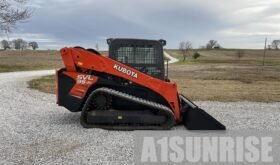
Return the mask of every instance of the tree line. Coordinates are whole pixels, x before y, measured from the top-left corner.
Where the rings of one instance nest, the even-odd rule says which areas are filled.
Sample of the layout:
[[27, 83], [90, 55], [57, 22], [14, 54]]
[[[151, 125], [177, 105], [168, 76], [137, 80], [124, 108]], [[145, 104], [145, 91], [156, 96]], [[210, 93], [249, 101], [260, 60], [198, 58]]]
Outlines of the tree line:
[[[2, 32], [5, 34], [11, 33], [18, 23], [20, 23], [30, 18], [33, 12], [32, 12], [31, 8], [26, 5], [29, 0], [0, 0], [0, 32]], [[26, 49], [30, 46], [35, 51], [38, 47], [39, 49], [38, 43], [34, 41], [30, 42], [28, 42], [20, 38], [10, 41], [6, 40], [2, 40], [0, 44], [1, 44], [1, 46], [4, 50], [11, 49], [22, 50]]]
[[[217, 42], [219, 41], [213, 40], [209, 40], [206, 44], [205, 46], [201, 46], [198, 48], [203, 49], [219, 49], [223, 47]], [[179, 50], [188, 50], [192, 49], [192, 43], [189, 41], [181, 41], [179, 44]], [[280, 48], [280, 40], [274, 40], [270, 43], [272, 44], [267, 45], [266, 49], [272, 49], [279, 50]]]
[[271, 44], [267, 46], [267, 49], [272, 49], [279, 50], [280, 48], [280, 40], [273, 40]]
[[24, 50], [30, 47], [31, 48], [34, 50], [38, 49], [39, 47], [38, 43], [34, 41], [30, 42], [28, 42], [20, 38], [19, 39], [15, 39], [11, 41], [3, 40], [1, 42], [1, 46], [4, 50], [11, 49], [20, 50]]
[[[192, 57], [195, 59], [199, 58], [200, 56], [199, 52], [198, 54], [197, 48], [194, 52], [192, 56], [191, 51], [192, 49], [193, 51], [192, 44], [190, 41], [181, 41], [179, 44], [179, 49], [180, 53], [182, 56], [183, 57], [183, 61], [185, 61], [187, 56]], [[220, 49], [222, 48], [220, 44], [215, 40], [209, 40], [206, 44], [205, 46], [201, 46], [198, 48], [203, 49]], [[272, 50], [272, 49], [276, 50], [280, 50], [280, 40], [273, 40], [270, 45], [267, 45], [267, 47], [265, 42], [265, 47], [264, 51], [268, 49], [268, 50]], [[236, 57], [240, 60], [245, 54], [245, 50], [239, 49], [237, 49], [236, 52]], [[265, 57], [265, 54], [264, 55]]]

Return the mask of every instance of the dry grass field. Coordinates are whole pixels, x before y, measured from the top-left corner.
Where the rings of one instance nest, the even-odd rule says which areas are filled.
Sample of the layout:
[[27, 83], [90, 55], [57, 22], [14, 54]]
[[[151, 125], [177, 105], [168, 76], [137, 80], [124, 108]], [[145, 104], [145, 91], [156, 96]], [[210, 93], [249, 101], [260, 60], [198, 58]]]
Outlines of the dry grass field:
[[[190, 53], [187, 57], [188, 61], [182, 62], [182, 56], [180, 51], [178, 50], [174, 50], [168, 49], [170, 50], [166, 50], [169, 54], [181, 60], [180, 64], [200, 64], [215, 63], [219, 64], [220, 63], [230, 63], [230, 64], [234, 63], [245, 64], [258, 65], [262, 65], [263, 61], [263, 55], [264, 51], [262, 50], [250, 50], [243, 49], [244, 55], [243, 57], [239, 59], [237, 55], [237, 53], [238, 49], [224, 49], [216, 50], [198, 49], [190, 52]], [[280, 65], [280, 51], [271, 50], [267, 50], [266, 53], [265, 60], [265, 64], [268, 65]], [[198, 59], [194, 60], [194, 59], [190, 57], [195, 51], [199, 53], [201, 55]]]
[[[266, 52], [265, 62], [265, 66], [263, 66], [263, 50], [244, 50], [244, 56], [240, 60], [237, 56], [237, 50], [232, 49], [230, 50], [197, 50], [202, 56], [195, 60], [188, 56], [185, 62], [181, 61], [170, 66], [170, 78], [176, 82], [177, 82], [180, 92], [188, 96], [193, 100], [199, 100], [204, 101], [208, 100], [215, 101], [242, 101], [275, 102], [280, 102], [280, 51], [276, 51], [270, 50]], [[182, 59], [182, 56], [178, 50], [167, 50], [168, 53], [177, 58]]]
[[[280, 102], [280, 51], [267, 51], [265, 66], [262, 66], [263, 50], [245, 50], [244, 56], [239, 60], [236, 54], [236, 50], [196, 50], [202, 55], [196, 60], [188, 57], [185, 63], [181, 61], [175, 64], [171, 64], [169, 67], [169, 78], [178, 84], [179, 91], [193, 100], [210, 101], [244, 101], [271, 102]], [[3, 54], [3, 50], [0, 54], [0, 71], [11, 71], [41, 69], [54, 69], [63, 66], [59, 53], [56, 51], [25, 51], [21, 53], [14, 51], [8, 51]], [[33, 80], [29, 82], [29, 86], [40, 90], [44, 92], [53, 93], [55, 92], [55, 80], [54, 76], [47, 76], [42, 78]], [[169, 54], [180, 59], [182, 58], [178, 50], [166, 50]]]
[[259, 66], [244, 65], [212, 64], [208, 64], [206, 65], [173, 65], [170, 69], [170, 78], [176, 82], [177, 82], [180, 92], [188, 96], [193, 100], [210, 101], [242, 101], [273, 102], [280, 102], [280, 66], [266, 67], [263, 68]]
[[42, 51], [38, 50], [35, 51], [31, 50], [18, 51], [14, 50], [9, 50], [5, 51], [1, 50], [0, 53], [0, 72], [17, 71], [30, 70], [34, 70], [51, 69], [58, 68], [63, 66], [63, 63], [60, 56], [58, 51], [52, 50], [46, 50]]
[[[64, 66], [59, 51], [53, 50], [35, 50], [37, 51], [29, 50], [20, 51], [14, 50], [9, 50], [3, 51], [5, 50], [0, 50], [0, 73], [3, 72], [19, 71], [34, 70], [51, 69], [60, 68]], [[105, 54], [108, 52], [102, 51], [101, 54]]]

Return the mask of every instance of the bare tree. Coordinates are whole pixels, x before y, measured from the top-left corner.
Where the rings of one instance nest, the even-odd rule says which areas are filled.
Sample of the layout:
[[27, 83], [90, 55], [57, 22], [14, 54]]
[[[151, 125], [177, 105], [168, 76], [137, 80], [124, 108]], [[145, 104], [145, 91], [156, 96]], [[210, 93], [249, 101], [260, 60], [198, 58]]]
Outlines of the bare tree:
[[0, 0], [0, 30], [6, 32], [6, 33], [11, 32], [12, 28], [14, 28], [15, 27], [17, 23], [21, 22], [29, 18], [30, 17], [32, 12], [30, 8], [24, 7], [24, 4], [29, 0]]
[[28, 42], [27, 42], [23, 40], [21, 44], [20, 43], [20, 47], [21, 51], [22, 51], [28, 48]]
[[34, 41], [32, 42], [31, 42], [28, 44], [33, 50], [37, 50], [35, 49], [39, 48], [38, 43]]
[[2, 40], [1, 43], [2, 47], [4, 50], [9, 49], [10, 49], [10, 43], [6, 40]]
[[192, 48], [192, 43], [190, 41], [186, 41], [185, 44], [185, 49], [189, 55], [190, 56], [191, 56], [190, 51]]
[[183, 56], [183, 60], [184, 62], [188, 54], [190, 55], [190, 51], [192, 48], [192, 43], [190, 41], [186, 41], [186, 42], [183, 41], [179, 43], [179, 49]]
[[267, 49], [270, 50], [272, 49], [272, 45], [267, 45]]
[[265, 59], [267, 46], [267, 38], [266, 36], [264, 46], [263, 59], [263, 67], [265, 64]]
[[17, 50], [21, 49], [20, 48], [20, 43], [22, 39], [16, 39], [12, 40], [12, 47]]
[[23, 50], [27, 48], [27, 42], [20, 38], [18, 39], [16, 39], [12, 41], [13, 48], [17, 50]]
[[274, 49], [278, 50], [280, 47], [280, 40], [273, 40], [271, 44], [272, 49]]
[[245, 52], [245, 51], [240, 49], [238, 51], [237, 49], [236, 55], [239, 60], [240, 61], [243, 56], [244, 58]]
[[215, 47], [220, 47], [220, 46], [216, 40], [209, 40], [207, 44], [206, 43], [206, 48], [209, 49], [213, 49]]
[[182, 60], [185, 61], [185, 56], [186, 58], [184, 47], [185, 49], [185, 42], [183, 41], [182, 40], [179, 44], [179, 50], [181, 53], [184, 59]]

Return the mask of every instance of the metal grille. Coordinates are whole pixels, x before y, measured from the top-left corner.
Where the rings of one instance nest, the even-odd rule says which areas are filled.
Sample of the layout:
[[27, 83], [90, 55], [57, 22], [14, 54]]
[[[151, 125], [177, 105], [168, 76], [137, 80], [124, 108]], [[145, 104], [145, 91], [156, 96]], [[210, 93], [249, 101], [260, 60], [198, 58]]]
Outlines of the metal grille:
[[131, 41], [121, 42], [121, 40], [118, 42], [113, 42], [110, 46], [110, 52], [109, 56], [114, 59], [125, 64], [138, 70], [144, 73], [152, 76], [156, 78], [163, 79], [164, 75], [163, 56], [162, 50], [162, 46], [157, 44], [149, 44], [150, 41], [135, 42]]
[[127, 64], [157, 64], [158, 62], [156, 57], [155, 59], [155, 51], [153, 47], [119, 47], [117, 51], [116, 52], [117, 60]]

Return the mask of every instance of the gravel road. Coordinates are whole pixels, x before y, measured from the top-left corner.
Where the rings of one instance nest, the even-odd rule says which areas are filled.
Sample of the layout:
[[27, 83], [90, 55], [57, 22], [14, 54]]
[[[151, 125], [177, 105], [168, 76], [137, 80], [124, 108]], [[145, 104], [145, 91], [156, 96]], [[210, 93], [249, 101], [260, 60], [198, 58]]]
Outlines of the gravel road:
[[[71, 113], [55, 104], [55, 95], [46, 94], [33, 90], [27, 88], [26, 82], [31, 79], [38, 76], [51, 74], [55, 71], [28, 71], [26, 72], [0, 73], [0, 109], [1, 113], [0, 118], [0, 164], [98, 164], [102, 163], [109, 164], [131, 164], [134, 158], [134, 148], [133, 131], [110, 131], [99, 129], [83, 129], [79, 123], [79, 113]], [[246, 129], [259, 129], [280, 130], [280, 103], [263, 103], [241, 102], [228, 103], [212, 102], [196, 102], [204, 109], [227, 126], [229, 130]], [[182, 126], [176, 126], [173, 131], [184, 129]]]
[[169, 59], [168, 63], [170, 64], [175, 63], [179, 61], [180, 60], [176, 58], [171, 56], [171, 55], [166, 52], [164, 52], [164, 56]]

